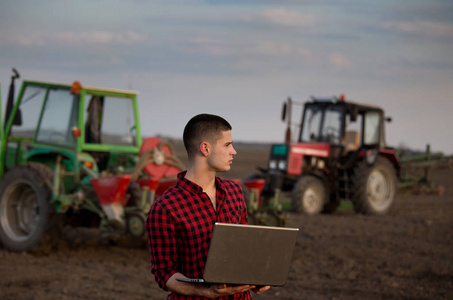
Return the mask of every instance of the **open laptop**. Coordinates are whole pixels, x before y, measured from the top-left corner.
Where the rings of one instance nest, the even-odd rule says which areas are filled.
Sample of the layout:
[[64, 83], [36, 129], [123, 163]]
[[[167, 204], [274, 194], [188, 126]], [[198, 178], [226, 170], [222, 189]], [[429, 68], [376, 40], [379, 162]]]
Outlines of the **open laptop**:
[[215, 223], [213, 234], [205, 267], [203, 278], [198, 279], [190, 278], [177, 278], [177, 280], [194, 283], [214, 283], [239, 284], [263, 286], [267, 285], [274, 286], [282, 286], [286, 283], [298, 234], [298, 228], [293, 228], [235, 224]]

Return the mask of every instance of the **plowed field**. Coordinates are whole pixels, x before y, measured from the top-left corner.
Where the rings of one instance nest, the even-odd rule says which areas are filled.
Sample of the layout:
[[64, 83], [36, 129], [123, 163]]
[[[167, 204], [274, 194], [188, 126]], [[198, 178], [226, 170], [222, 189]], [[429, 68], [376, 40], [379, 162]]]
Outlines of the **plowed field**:
[[[435, 181], [445, 187], [444, 196], [399, 193], [394, 209], [386, 216], [368, 216], [358, 215], [351, 211], [343, 211], [332, 214], [309, 217], [291, 214], [289, 224], [301, 228], [288, 281], [284, 287], [272, 289], [253, 299], [453, 299], [453, 170], [438, 170], [433, 173]], [[12, 253], [0, 248], [0, 299], [147, 299], [164, 299], [167, 293], [158, 288], [150, 272], [148, 250], [144, 247], [135, 248], [120, 244], [113, 245], [108, 243], [97, 230], [67, 228], [58, 248], [46, 254]], [[242, 151], [238, 150], [239, 154], [228, 177], [240, 178], [254, 171], [255, 165], [266, 165], [267, 151], [259, 149], [255, 151]]]

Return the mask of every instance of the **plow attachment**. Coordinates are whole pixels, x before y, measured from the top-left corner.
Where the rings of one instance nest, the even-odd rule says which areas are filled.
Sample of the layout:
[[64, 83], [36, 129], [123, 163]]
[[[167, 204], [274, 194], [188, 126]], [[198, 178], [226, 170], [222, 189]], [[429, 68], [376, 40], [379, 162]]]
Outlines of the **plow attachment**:
[[425, 153], [416, 155], [400, 156], [401, 169], [400, 170], [400, 182], [398, 187], [402, 189], [407, 188], [412, 188], [413, 192], [424, 194], [437, 194], [442, 197], [444, 191], [444, 187], [433, 182], [431, 173], [434, 168], [446, 168], [453, 169], [453, 157], [449, 156], [445, 156], [442, 154], [435, 154], [431, 153], [429, 144]]

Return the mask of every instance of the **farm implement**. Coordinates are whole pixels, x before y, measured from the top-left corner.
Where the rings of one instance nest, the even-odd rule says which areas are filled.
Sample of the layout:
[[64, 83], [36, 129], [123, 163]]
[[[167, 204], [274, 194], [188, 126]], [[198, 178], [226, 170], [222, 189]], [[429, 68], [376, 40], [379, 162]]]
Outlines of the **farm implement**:
[[442, 197], [445, 188], [441, 185], [437, 185], [432, 179], [432, 170], [436, 168], [446, 168], [453, 169], [453, 157], [449, 156], [445, 156], [441, 153], [431, 153], [430, 145], [427, 145], [425, 153], [411, 154], [406, 154], [403, 152], [399, 153], [401, 167], [398, 187], [402, 189], [411, 189], [414, 193], [425, 194], [437, 194]]

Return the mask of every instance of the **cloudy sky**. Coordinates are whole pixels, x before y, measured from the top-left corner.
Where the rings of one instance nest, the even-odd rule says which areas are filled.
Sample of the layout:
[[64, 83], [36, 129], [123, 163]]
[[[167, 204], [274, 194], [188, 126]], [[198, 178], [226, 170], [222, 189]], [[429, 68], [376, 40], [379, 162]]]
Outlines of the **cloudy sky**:
[[79, 80], [82, 84], [139, 91], [140, 116], [144, 134], [180, 137], [185, 124], [190, 117], [201, 112], [220, 114], [233, 124], [233, 138], [238, 141], [282, 142], [286, 125], [280, 120], [281, 106], [287, 97], [303, 103], [312, 96], [325, 98], [345, 94], [347, 99], [381, 106], [394, 121], [387, 126], [387, 143], [394, 147], [405, 146], [422, 151], [429, 142], [433, 150], [453, 155], [453, 0], [395, 0], [389, 1], [353, 0], [263, 0], [231, 0], [227, 1], [201, 0], [122, 1], [46, 0], [36, 1], [0, 0], [0, 78], [4, 106], [12, 67], [18, 69], [23, 79], [67, 83]]

